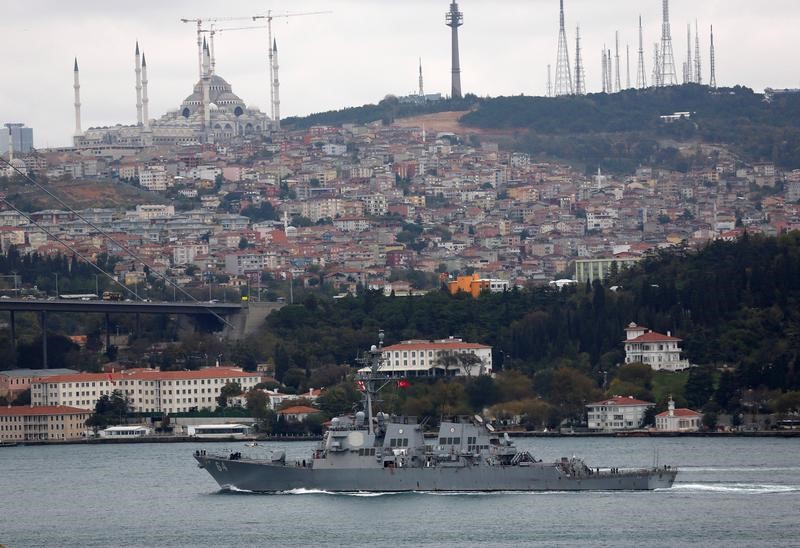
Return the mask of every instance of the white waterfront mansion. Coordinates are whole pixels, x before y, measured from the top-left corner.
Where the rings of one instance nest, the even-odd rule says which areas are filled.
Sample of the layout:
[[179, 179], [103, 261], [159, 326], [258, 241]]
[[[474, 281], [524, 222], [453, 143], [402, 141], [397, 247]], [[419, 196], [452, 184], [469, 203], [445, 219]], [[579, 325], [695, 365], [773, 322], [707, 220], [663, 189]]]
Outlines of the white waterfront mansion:
[[[465, 342], [460, 338], [451, 338], [430, 341], [422, 340], [408, 340], [383, 348], [384, 363], [379, 370], [395, 377], [446, 376], [470, 376], [492, 374], [492, 347], [480, 344]], [[366, 372], [368, 368], [360, 370]]]
[[599, 431], [611, 431], [628, 430], [640, 428], [643, 422], [645, 413], [648, 408], [654, 406], [653, 402], [648, 402], [636, 399], [632, 397], [615, 396], [602, 401], [587, 404], [587, 425], [590, 430]]
[[630, 323], [626, 329], [626, 338], [624, 344], [626, 356], [625, 363], [642, 363], [650, 366], [655, 371], [680, 371], [691, 367], [690, 361], [681, 358], [680, 338], [672, 337], [670, 331], [665, 335], [651, 331], [645, 327]]

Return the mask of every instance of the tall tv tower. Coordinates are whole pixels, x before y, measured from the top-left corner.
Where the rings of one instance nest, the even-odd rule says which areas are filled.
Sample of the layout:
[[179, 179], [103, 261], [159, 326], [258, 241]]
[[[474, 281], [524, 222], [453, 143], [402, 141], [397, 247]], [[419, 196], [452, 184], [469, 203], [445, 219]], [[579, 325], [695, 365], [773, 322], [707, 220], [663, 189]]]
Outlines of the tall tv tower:
[[643, 40], [642, 23], [641, 15], [639, 18], [639, 44], [638, 57], [637, 80], [637, 88], [642, 89], [647, 88], [646, 80], [646, 76], [644, 58]]
[[569, 60], [567, 40], [565, 30], [564, 4], [563, 0], [560, 0], [560, 28], [559, 32], [555, 86], [555, 96], [568, 95], [573, 94], [573, 83]]
[[450, 10], [446, 15], [446, 25], [452, 28], [452, 75], [451, 96], [454, 100], [462, 98], [462, 92], [461, 88], [459, 47], [458, 38], [458, 28], [463, 25], [463, 13], [459, 11], [457, 2], [453, 1], [450, 5]]
[[660, 86], [669, 86], [677, 84], [677, 78], [675, 66], [669, 18], [669, 0], [662, 0], [663, 6], [662, 39], [661, 37], [660, 65], [661, 69]]
[[713, 29], [713, 25], [711, 26], [710, 45], [710, 79], [709, 83], [710, 87], [715, 88], [717, 87], [716, 77], [715, 58], [715, 51]]
[[576, 50], [575, 73], [575, 95], [586, 95], [585, 73], [581, 53], [580, 30], [580, 25], [576, 29]]
[[547, 97], [553, 97], [552, 79], [551, 74], [551, 66], [549, 63], [547, 66]]
[[702, 70], [701, 55], [699, 34], [699, 30], [698, 25], [696, 20], [695, 25], [695, 60], [694, 58], [695, 66], [695, 74], [694, 74], [696, 83], [702, 85], [703, 81], [702, 76]]

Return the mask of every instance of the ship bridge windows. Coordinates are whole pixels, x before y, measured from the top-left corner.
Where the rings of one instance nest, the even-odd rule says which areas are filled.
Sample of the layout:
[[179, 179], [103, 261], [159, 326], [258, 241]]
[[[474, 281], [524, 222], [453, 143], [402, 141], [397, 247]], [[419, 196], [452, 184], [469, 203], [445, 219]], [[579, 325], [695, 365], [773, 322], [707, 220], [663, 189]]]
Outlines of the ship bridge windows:
[[459, 437], [440, 437], [439, 440], [439, 445], [460, 445], [461, 443], [461, 438]]
[[409, 438], [392, 438], [391, 437], [389, 446], [393, 448], [396, 447], [408, 447], [409, 442]]
[[358, 455], [361, 456], [373, 456], [373, 458], [376, 454], [376, 449], [374, 448], [360, 448], [358, 451]]

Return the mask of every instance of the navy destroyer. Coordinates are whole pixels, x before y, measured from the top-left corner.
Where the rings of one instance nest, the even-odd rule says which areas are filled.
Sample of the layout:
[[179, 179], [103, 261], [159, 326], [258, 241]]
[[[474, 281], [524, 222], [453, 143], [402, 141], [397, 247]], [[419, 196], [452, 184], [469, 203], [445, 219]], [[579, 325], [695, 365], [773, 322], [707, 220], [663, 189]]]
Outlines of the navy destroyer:
[[423, 434], [423, 425], [409, 417], [390, 416], [381, 412], [373, 414], [373, 403], [379, 390], [389, 383], [398, 380], [381, 373], [383, 334], [379, 346], [373, 346], [362, 360], [369, 365], [368, 372], [360, 374], [357, 381], [364, 391], [365, 409], [350, 417], [334, 418], [319, 445], [307, 458], [287, 463], [285, 451], [279, 449], [263, 459], [235, 452], [213, 453], [196, 449], [194, 456], [200, 467], [208, 471], [223, 489], [275, 493], [302, 489], [336, 492], [393, 492], [416, 491], [430, 492], [644, 490], [672, 487], [678, 469], [669, 466], [639, 469], [591, 468], [579, 458], [572, 457], [550, 462], [539, 461], [527, 451], [518, 450], [507, 434], [500, 435], [479, 416], [463, 419], [441, 421], [437, 439], [426, 440]]

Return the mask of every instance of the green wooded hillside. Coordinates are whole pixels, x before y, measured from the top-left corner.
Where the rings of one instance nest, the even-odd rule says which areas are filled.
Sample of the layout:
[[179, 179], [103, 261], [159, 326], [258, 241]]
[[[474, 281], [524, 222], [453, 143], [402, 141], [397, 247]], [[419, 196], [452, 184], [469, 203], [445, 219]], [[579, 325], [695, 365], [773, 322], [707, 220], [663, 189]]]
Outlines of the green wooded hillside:
[[[352, 363], [358, 352], [374, 344], [379, 329], [385, 329], [388, 345], [409, 338], [433, 339], [454, 336], [494, 346], [495, 367], [521, 372], [532, 384], [532, 393], [547, 397], [570, 386], [591, 385], [580, 391], [583, 397], [602, 386], [604, 371], [611, 386], [653, 397], [655, 379], [628, 378], [631, 369], [618, 367], [624, 360], [622, 345], [624, 327], [631, 321], [683, 338], [687, 358], [703, 367], [692, 370], [676, 386], [687, 385], [689, 403], [700, 407], [714, 400], [721, 385], [728, 396], [721, 396], [723, 408], [734, 409], [740, 400], [733, 396], [749, 389], [788, 391], [800, 389], [800, 377], [796, 372], [800, 350], [800, 233], [796, 232], [778, 238], [746, 236], [737, 242], [714, 242], [697, 252], [681, 248], [651, 256], [638, 267], [619, 274], [608, 284], [622, 286], [614, 292], [599, 283], [558, 291], [545, 287], [483, 295], [477, 299], [438, 291], [419, 298], [386, 297], [376, 291], [331, 302], [309, 294], [303, 304], [286, 307], [267, 318], [266, 330], [250, 342], [274, 361], [279, 380], [289, 375], [296, 384], [333, 364]], [[661, 380], [655, 383], [672, 388], [672, 381]], [[577, 412], [580, 400], [567, 402]]]

